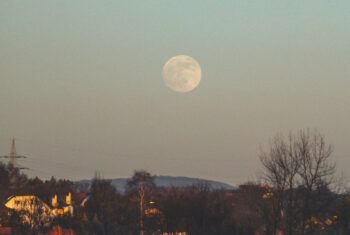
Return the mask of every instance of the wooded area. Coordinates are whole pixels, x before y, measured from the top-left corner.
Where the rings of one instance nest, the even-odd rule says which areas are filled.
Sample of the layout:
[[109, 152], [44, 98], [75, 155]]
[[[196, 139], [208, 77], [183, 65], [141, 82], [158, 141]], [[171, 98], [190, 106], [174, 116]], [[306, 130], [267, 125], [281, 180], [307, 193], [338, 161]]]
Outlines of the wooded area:
[[[128, 183], [126, 193], [120, 193], [111, 185], [110, 181], [95, 177], [91, 186], [83, 186], [67, 180], [52, 180], [43, 181], [37, 178], [31, 179], [9, 165], [0, 164], [0, 227], [11, 227], [24, 234], [36, 234], [47, 231], [56, 226], [72, 231], [76, 234], [161, 234], [180, 232], [199, 235], [212, 234], [235, 234], [239, 235], [262, 234], [272, 235], [277, 234], [293, 235], [306, 234], [350, 234], [350, 194], [336, 187], [339, 183], [335, 176], [335, 165], [332, 159], [333, 147], [327, 144], [324, 137], [316, 131], [312, 132], [306, 130], [295, 134], [291, 133], [288, 137], [276, 136], [268, 149], [260, 153], [263, 175], [258, 181], [245, 183], [232, 190], [213, 190], [207, 185], [194, 185], [190, 187], [157, 187], [154, 183], [152, 175], [145, 171], [135, 171]], [[63, 205], [65, 196], [71, 192], [74, 213], [53, 217], [47, 222], [43, 222], [40, 208], [29, 214], [30, 222], [23, 222], [23, 212], [9, 209], [4, 206], [9, 197], [15, 195], [34, 195], [49, 206], [53, 196], [57, 194], [58, 204]]]

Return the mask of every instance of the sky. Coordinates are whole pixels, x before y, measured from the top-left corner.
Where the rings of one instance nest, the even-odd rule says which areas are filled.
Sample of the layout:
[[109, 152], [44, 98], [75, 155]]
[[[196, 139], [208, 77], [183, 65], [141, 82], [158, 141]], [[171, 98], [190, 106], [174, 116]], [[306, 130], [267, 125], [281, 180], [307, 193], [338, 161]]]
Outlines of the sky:
[[[2, 0], [0, 4], [0, 155], [9, 154], [11, 138], [16, 138], [17, 153], [29, 157], [17, 163], [31, 169], [24, 171], [31, 176], [38, 176], [44, 179], [52, 176], [74, 180], [92, 178], [97, 171], [106, 178], [131, 176], [135, 169], [144, 169], [158, 175], [186, 176], [217, 180], [234, 185], [256, 179], [261, 171], [259, 152], [265, 149], [276, 134], [308, 128], [319, 130], [335, 148], [333, 155], [338, 174], [343, 173], [350, 181], [350, 124], [350, 1], [300, 0], [222, 0], [218, 1], [206, 0], [122, 0], [30, 1]], [[166, 87], [162, 79], [162, 67], [170, 57], [184, 54], [197, 59], [202, 69], [202, 81], [196, 89], [187, 93], [177, 93]]]

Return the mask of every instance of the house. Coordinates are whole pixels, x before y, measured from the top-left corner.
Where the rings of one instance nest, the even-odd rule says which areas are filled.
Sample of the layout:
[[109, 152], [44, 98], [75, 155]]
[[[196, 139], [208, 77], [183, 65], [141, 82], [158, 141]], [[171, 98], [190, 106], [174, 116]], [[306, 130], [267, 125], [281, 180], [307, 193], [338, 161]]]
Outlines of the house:
[[5, 205], [8, 208], [20, 213], [20, 215], [25, 222], [32, 225], [34, 223], [34, 219], [41, 223], [46, 224], [48, 224], [53, 218], [54, 217], [49, 206], [37, 197], [33, 195], [27, 195], [23, 196], [11, 196]]
[[56, 216], [60, 216], [66, 214], [67, 214], [73, 215], [74, 210], [72, 205], [71, 198], [71, 193], [67, 194], [69, 195], [66, 195], [65, 205], [62, 207], [58, 207], [57, 195], [55, 195], [52, 199], [52, 208], [53, 206], [52, 213]]
[[52, 208], [45, 203], [37, 197], [33, 195], [15, 196], [10, 197], [5, 205], [6, 207], [15, 211], [19, 214], [24, 222], [33, 226], [36, 223], [44, 224], [45, 225], [49, 225], [55, 217], [60, 216], [67, 214], [73, 215], [74, 209], [72, 205], [71, 197], [71, 193], [66, 196], [65, 205], [59, 207], [57, 200], [57, 194], [52, 199]]

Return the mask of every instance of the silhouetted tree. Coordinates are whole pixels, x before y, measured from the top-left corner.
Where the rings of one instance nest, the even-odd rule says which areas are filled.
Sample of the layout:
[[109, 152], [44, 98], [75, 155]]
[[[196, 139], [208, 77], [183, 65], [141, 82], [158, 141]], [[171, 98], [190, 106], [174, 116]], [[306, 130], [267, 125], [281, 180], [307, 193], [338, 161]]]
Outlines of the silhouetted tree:
[[116, 218], [118, 212], [116, 211], [117, 205], [116, 189], [111, 185], [110, 181], [95, 178], [92, 183], [90, 191], [90, 197], [85, 206], [86, 215], [93, 226], [93, 230], [98, 234], [104, 234], [102, 235], [111, 234], [116, 234], [118, 230], [118, 221]]
[[[270, 151], [261, 153], [260, 158], [264, 168], [264, 174], [266, 182], [272, 186], [271, 193], [268, 199], [272, 204], [271, 216], [273, 219], [272, 226], [266, 225], [268, 228], [271, 227], [271, 231], [267, 229], [268, 233], [275, 234], [278, 228], [282, 228], [286, 234], [306, 234], [309, 227], [309, 220], [318, 213], [315, 209], [315, 199], [322, 197], [324, 198], [330, 196], [328, 186], [332, 181], [335, 170], [335, 166], [331, 161], [332, 146], [326, 144], [324, 137], [316, 131], [312, 132], [308, 130], [301, 130], [296, 135], [290, 134], [287, 140], [280, 136], [275, 137], [274, 142], [270, 145]], [[318, 200], [318, 208], [331, 204], [328, 200]]]
[[127, 190], [129, 194], [133, 194], [133, 192], [137, 192], [138, 201], [139, 205], [139, 217], [140, 235], [144, 235], [144, 214], [145, 200], [147, 199], [149, 200], [152, 191], [155, 187], [154, 181], [154, 177], [149, 173], [143, 170], [139, 170], [141, 171], [135, 171], [131, 179], [128, 181], [127, 186]]

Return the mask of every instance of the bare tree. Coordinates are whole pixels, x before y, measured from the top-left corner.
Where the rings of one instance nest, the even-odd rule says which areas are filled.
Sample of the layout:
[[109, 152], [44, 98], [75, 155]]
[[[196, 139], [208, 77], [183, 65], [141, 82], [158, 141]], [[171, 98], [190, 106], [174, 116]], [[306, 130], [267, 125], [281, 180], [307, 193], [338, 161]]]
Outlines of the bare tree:
[[127, 188], [128, 192], [137, 190], [138, 200], [139, 200], [140, 226], [140, 235], [144, 235], [144, 217], [143, 219], [144, 213], [145, 197], [149, 195], [152, 190], [155, 186], [154, 181], [153, 183], [154, 178], [151, 174], [145, 171], [141, 170], [142, 171], [135, 171], [134, 174], [130, 180], [128, 181]]
[[[283, 136], [279, 135], [276, 136], [270, 147], [269, 152], [261, 152], [260, 159], [265, 169], [265, 179], [267, 183], [274, 187], [270, 199], [272, 202], [272, 216], [273, 220], [272, 224], [272, 228], [268, 229], [273, 234], [275, 234], [283, 215], [287, 217], [288, 234], [293, 234], [293, 222], [295, 202], [295, 195], [294, 190], [297, 183], [297, 173], [300, 166], [300, 162], [295, 149], [295, 139], [291, 133], [287, 141]], [[284, 208], [287, 213], [283, 212]], [[289, 192], [288, 194], [284, 193], [287, 191]]]
[[301, 179], [301, 184], [305, 191], [302, 210], [302, 216], [303, 220], [302, 227], [302, 234], [306, 234], [306, 222], [307, 218], [311, 217], [310, 212], [310, 203], [312, 199], [312, 192], [318, 188], [326, 186], [327, 187], [332, 183], [334, 179], [335, 167], [335, 163], [331, 163], [331, 155], [333, 151], [333, 147], [331, 145], [327, 145], [324, 138], [321, 134], [316, 131], [311, 133], [308, 129], [307, 131], [299, 131], [298, 136], [296, 140], [297, 152], [299, 156], [300, 166], [298, 170], [298, 174]]
[[272, 218], [274, 218], [272, 225], [271, 234], [275, 234], [278, 227], [283, 227], [286, 234], [306, 234], [307, 220], [311, 216], [310, 208], [313, 192], [319, 187], [327, 187], [333, 180], [333, 176], [335, 172], [335, 165], [330, 160], [333, 147], [326, 144], [324, 137], [317, 131], [312, 132], [308, 130], [301, 130], [294, 136], [291, 132], [287, 139], [280, 135], [277, 135], [272, 143], [268, 152], [261, 152], [260, 159], [264, 169], [264, 177], [267, 183], [273, 186], [273, 194], [270, 200], [273, 200]]

